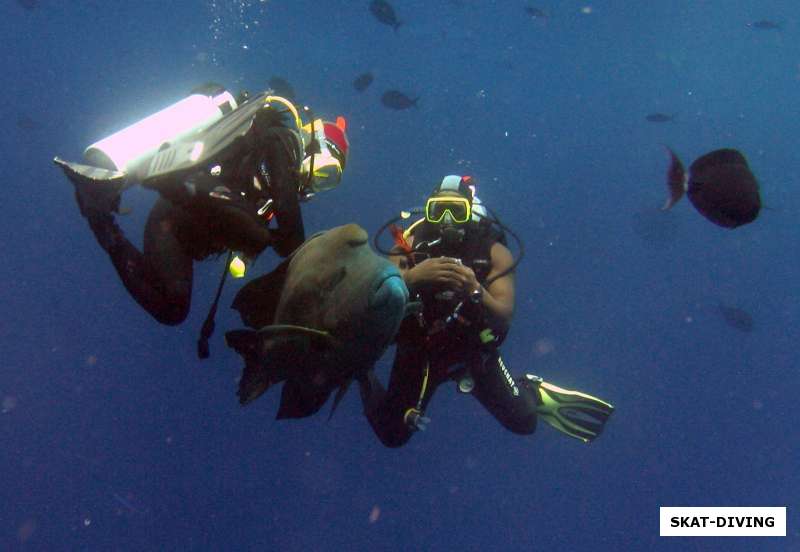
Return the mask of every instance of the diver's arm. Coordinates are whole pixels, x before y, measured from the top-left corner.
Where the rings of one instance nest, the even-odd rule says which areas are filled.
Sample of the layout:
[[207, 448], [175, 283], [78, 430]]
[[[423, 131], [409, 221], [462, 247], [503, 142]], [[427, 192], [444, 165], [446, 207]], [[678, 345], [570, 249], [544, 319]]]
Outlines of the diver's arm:
[[[513, 271], [491, 282], [486, 289], [481, 286], [483, 304], [488, 321], [492, 328], [498, 332], [503, 333], [507, 331], [510, 325], [514, 309], [515, 286]], [[511, 267], [513, 263], [513, 257], [507, 247], [499, 243], [494, 243], [491, 249], [491, 256], [492, 268], [486, 280], [491, 280], [494, 276], [503, 272]]]

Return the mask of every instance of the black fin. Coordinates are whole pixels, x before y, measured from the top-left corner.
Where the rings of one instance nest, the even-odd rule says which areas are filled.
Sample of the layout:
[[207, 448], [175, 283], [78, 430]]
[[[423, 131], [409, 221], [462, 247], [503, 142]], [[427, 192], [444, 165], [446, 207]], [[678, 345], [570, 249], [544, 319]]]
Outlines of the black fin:
[[248, 283], [238, 292], [231, 307], [239, 312], [243, 323], [251, 328], [258, 329], [271, 324], [282, 293], [290, 259], [286, 259], [271, 272]]
[[339, 388], [334, 398], [332, 407], [329, 415], [328, 420], [332, 419], [332, 418], [340, 403], [346, 394], [354, 378], [350, 376]]
[[239, 384], [237, 394], [240, 404], [244, 405], [248, 404], [263, 394], [268, 388], [270, 384], [269, 372], [267, 368], [267, 363], [262, 354], [263, 346], [263, 339], [257, 332], [249, 330], [235, 330], [226, 333], [225, 338], [227, 345], [235, 350], [243, 357], [245, 364]]
[[280, 406], [277, 414], [276, 419], [297, 418], [301, 418], [310, 416], [318, 412], [328, 399], [331, 393], [331, 389], [319, 389], [309, 382], [302, 382], [295, 379], [291, 379], [286, 381], [283, 386]]

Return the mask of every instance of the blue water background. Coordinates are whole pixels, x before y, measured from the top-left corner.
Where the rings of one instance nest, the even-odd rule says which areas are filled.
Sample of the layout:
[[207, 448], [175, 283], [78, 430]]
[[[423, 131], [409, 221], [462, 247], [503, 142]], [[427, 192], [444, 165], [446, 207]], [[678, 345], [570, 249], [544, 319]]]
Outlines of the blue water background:
[[[522, 1], [395, 1], [403, 25], [396, 31], [375, 21], [363, 1], [40, 2], [32, 11], [11, 0], [0, 6], [5, 100], [0, 106], [3, 180], [0, 400], [0, 549], [40, 550], [790, 550], [798, 547], [800, 490], [797, 425], [799, 286], [798, 280], [797, 99], [800, 86], [800, 7], [793, 1], [567, 1], [536, 5], [550, 16], [531, 20]], [[330, 423], [325, 412], [305, 420], [275, 422], [276, 390], [243, 410], [234, 395], [242, 361], [222, 344], [222, 331], [242, 326], [231, 310], [221, 308], [210, 361], [198, 361], [194, 344], [222, 269], [222, 259], [197, 265], [191, 317], [179, 328], [160, 326], [132, 301], [78, 213], [70, 184], [50, 161], [56, 155], [79, 161], [84, 146], [181, 98], [196, 85], [213, 79], [233, 89], [263, 90], [270, 75], [284, 76], [318, 115], [348, 117], [351, 154], [344, 185], [303, 207], [308, 233], [354, 220], [372, 232], [401, 208], [416, 206], [445, 173], [474, 174], [480, 195], [524, 240], [526, 257], [518, 271], [515, 325], [502, 351], [513, 373], [534, 372], [565, 387], [582, 389], [615, 403], [617, 410], [601, 438], [587, 446], [541, 425], [533, 437], [507, 433], [471, 398], [443, 386], [430, 407], [431, 426], [399, 451], [382, 448], [363, 417], [357, 393], [351, 391]], [[754, 224], [731, 231], [711, 225], [684, 200], [669, 213], [656, 213], [665, 194], [666, 143], [687, 163], [716, 147], [738, 147], [748, 158], [769, 208]], [[789, 506], [787, 539], [666, 539], [658, 536], [658, 506]], [[121, 223], [137, 244], [154, 194], [134, 188], [123, 199], [133, 210]], [[727, 325], [717, 309], [720, 303], [746, 309], [756, 322], [750, 334]], [[380, 94], [394, 87], [420, 99], [417, 108], [399, 112], [381, 106]], [[367, 69], [376, 75], [372, 87], [359, 95], [351, 81]], [[766, 32], [746, 25], [761, 18], [777, 21], [783, 28]], [[279, 259], [266, 251], [252, 273], [268, 271]], [[675, 114], [675, 122], [653, 124], [644, 119], [651, 112]], [[229, 284], [221, 301], [228, 306], [238, 286]], [[387, 376], [389, 354], [378, 369]]]

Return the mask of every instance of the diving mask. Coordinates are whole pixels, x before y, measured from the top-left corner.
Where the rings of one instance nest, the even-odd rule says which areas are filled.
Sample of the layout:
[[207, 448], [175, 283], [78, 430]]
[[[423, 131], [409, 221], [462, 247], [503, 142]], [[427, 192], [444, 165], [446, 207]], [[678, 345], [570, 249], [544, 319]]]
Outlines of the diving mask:
[[344, 117], [337, 117], [336, 124], [318, 119], [302, 128], [310, 135], [313, 129], [318, 149], [311, 152], [302, 162], [301, 171], [309, 181], [305, 189], [311, 193], [315, 193], [332, 189], [338, 186], [341, 180], [342, 174], [345, 167], [349, 143], [345, 132], [346, 124]]
[[449, 218], [456, 224], [462, 224], [471, 220], [472, 214], [471, 202], [466, 197], [444, 196], [435, 196], [429, 198], [426, 203], [425, 212], [426, 221], [433, 223], [441, 223], [449, 212]]

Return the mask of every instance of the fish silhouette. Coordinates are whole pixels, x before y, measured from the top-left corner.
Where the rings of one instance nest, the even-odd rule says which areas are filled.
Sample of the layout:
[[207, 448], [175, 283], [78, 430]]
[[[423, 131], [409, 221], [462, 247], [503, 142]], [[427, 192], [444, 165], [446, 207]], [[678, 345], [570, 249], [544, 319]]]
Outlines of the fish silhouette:
[[679, 201], [685, 191], [687, 196], [698, 212], [713, 223], [726, 228], [735, 228], [753, 221], [757, 218], [761, 208], [761, 202], [757, 180], [751, 171], [745, 158], [737, 149], [719, 149], [706, 154], [695, 160], [692, 164], [687, 175], [679, 158], [671, 149], [666, 147], [671, 158], [667, 178], [669, 197], [663, 209], [667, 210]]
[[744, 310], [739, 308], [726, 305], [720, 303], [718, 306], [718, 310], [727, 324], [733, 328], [746, 333], [752, 332], [754, 326], [754, 322], [752, 316]]
[[419, 98], [412, 99], [402, 92], [395, 90], [388, 90], [382, 96], [381, 101], [383, 105], [391, 109], [398, 110], [403, 110], [411, 107], [415, 107]]
[[361, 92], [365, 91], [370, 85], [374, 79], [372, 72], [367, 72], [358, 76], [353, 82], [353, 86], [357, 92]]
[[402, 23], [398, 19], [392, 6], [386, 0], [373, 0], [369, 6], [370, 11], [377, 20], [383, 24], [393, 27], [395, 31], [397, 30]]

